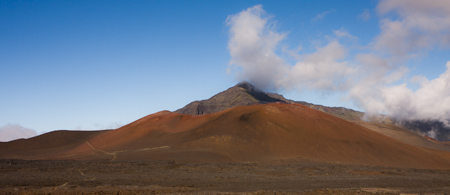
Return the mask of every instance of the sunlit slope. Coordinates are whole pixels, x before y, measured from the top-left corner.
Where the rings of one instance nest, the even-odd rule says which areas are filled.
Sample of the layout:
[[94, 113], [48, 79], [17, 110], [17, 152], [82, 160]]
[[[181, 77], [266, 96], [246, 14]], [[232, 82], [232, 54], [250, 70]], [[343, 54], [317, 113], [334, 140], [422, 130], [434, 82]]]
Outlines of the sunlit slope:
[[323, 162], [426, 168], [450, 168], [450, 156], [449, 152], [421, 148], [406, 144], [355, 124], [322, 112], [297, 104], [289, 104], [274, 103], [235, 107], [221, 112], [196, 116], [179, 114], [166, 111], [147, 116], [132, 123], [116, 130], [103, 132], [65, 154], [61, 158], [87, 159], [96, 158], [115, 160], [138, 160], [142, 159], [155, 160], [175, 160], [197, 162], [230, 162], [269, 161], [282, 159], [323, 161]]

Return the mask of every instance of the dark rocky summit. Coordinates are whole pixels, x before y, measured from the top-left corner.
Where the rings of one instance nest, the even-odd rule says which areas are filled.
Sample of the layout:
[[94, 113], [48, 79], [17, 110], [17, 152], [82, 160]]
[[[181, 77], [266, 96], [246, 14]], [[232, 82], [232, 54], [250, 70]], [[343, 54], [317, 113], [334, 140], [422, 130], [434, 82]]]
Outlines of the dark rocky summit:
[[248, 82], [241, 82], [234, 86], [222, 92], [221, 92], [206, 100], [196, 101], [190, 103], [184, 107], [175, 111], [177, 113], [193, 115], [199, 115], [218, 112], [237, 106], [244, 105], [248, 105], [272, 103], [276, 102], [292, 104], [294, 103], [301, 104], [320, 111], [342, 118], [348, 120], [359, 120], [365, 113], [342, 107], [328, 107], [320, 105], [317, 105], [302, 101], [295, 101], [284, 98], [282, 95], [275, 93], [269, 93], [258, 89]]
[[281, 95], [281, 98], [276, 96], [272, 97], [269, 94], [259, 90], [249, 83], [247, 82], [242, 82], [226, 90], [215, 95], [209, 99], [206, 100], [196, 101], [190, 103], [184, 107], [175, 111], [175, 112], [183, 114], [195, 115], [199, 115], [218, 112], [237, 106], [244, 105], [249, 105], [270, 103], [277, 102], [287, 103]]

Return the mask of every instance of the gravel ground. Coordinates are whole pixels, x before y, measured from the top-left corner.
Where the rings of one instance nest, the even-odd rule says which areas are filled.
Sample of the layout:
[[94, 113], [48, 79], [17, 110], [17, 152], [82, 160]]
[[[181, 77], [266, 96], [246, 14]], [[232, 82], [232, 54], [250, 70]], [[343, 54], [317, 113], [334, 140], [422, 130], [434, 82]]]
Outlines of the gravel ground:
[[0, 160], [0, 194], [278, 194], [406, 194], [450, 194], [450, 170], [409, 169], [352, 165], [345, 165], [308, 163], [274, 164], [248, 163], [211, 164], [191, 163], [183, 163], [171, 161], [55, 161]]

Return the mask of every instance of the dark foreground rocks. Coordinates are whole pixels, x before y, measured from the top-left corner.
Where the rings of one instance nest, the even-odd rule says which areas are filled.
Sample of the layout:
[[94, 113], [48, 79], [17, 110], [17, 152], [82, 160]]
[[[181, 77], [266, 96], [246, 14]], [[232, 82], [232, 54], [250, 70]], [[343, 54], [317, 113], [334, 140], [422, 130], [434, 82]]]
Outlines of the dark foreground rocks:
[[409, 169], [382, 167], [308, 163], [282, 164], [238, 163], [218, 164], [180, 163], [173, 161], [39, 161], [16, 160], [0, 160], [0, 194], [275, 194], [402, 194], [450, 194], [450, 170]]

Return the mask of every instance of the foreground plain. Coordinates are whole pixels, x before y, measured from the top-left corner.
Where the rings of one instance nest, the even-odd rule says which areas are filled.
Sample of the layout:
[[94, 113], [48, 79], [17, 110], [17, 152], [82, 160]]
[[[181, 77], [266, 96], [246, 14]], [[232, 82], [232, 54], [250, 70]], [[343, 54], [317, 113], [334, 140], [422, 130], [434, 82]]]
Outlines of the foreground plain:
[[56, 161], [34, 160], [0, 160], [0, 194], [175, 194], [272, 194], [276, 193], [289, 194], [419, 194], [450, 194], [450, 170], [398, 168], [341, 164], [328, 164], [313, 162], [292, 163], [286, 162], [258, 163], [181, 163], [174, 161]]

